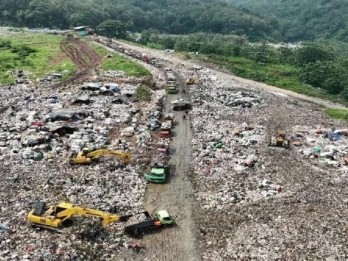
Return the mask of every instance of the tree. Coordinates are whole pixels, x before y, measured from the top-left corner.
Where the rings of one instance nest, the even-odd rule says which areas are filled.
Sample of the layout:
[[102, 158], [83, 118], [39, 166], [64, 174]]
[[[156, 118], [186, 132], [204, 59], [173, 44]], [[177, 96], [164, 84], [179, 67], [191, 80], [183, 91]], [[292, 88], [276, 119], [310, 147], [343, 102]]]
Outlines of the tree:
[[100, 23], [97, 27], [97, 31], [101, 34], [103, 34], [109, 37], [114, 37], [123, 39], [126, 38], [127, 34], [127, 27], [131, 26], [130, 25], [129, 23], [128, 25], [118, 20], [105, 20], [104, 22]]
[[344, 90], [345, 86], [347, 82], [347, 76], [345, 71], [340, 65], [340, 64], [334, 61], [315, 61], [317, 62], [307, 64], [302, 68], [301, 73], [301, 77], [304, 82], [314, 86], [315, 87], [320, 87], [327, 90], [329, 93], [337, 94]]
[[296, 53], [296, 57], [297, 63], [301, 66], [303, 66], [310, 63], [314, 63], [320, 61], [330, 61], [335, 59], [334, 51], [326, 46], [315, 43], [307, 43], [302, 46], [304, 47], [299, 48]]

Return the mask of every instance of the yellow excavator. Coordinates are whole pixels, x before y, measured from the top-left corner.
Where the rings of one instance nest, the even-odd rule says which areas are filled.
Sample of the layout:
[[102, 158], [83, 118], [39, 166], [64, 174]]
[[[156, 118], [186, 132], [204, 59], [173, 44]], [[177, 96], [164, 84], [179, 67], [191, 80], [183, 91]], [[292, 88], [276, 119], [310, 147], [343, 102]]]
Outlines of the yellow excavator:
[[105, 226], [113, 222], [123, 221], [127, 221], [132, 215], [124, 216], [120, 216], [116, 214], [112, 214], [105, 212], [80, 206], [77, 206], [67, 202], [62, 202], [55, 206], [47, 207], [45, 202], [35, 202], [32, 212], [31, 210], [26, 219], [32, 224], [37, 226], [51, 229], [55, 229], [62, 228], [65, 223], [69, 221], [75, 216], [93, 217], [97, 217], [101, 219], [101, 225]]
[[106, 155], [114, 156], [118, 157], [123, 160], [125, 164], [129, 164], [131, 159], [131, 154], [120, 151], [114, 150], [105, 149], [95, 150], [94, 151], [88, 148], [84, 148], [74, 157], [70, 158], [69, 161], [72, 164], [90, 164], [93, 160], [97, 160], [98, 159], [102, 156], [108, 156]]
[[276, 136], [271, 137], [270, 141], [269, 146], [276, 147], [290, 148], [290, 142], [286, 137], [286, 132], [284, 131], [277, 131], [277, 132]]
[[192, 85], [196, 83], [196, 79], [194, 78], [189, 78], [186, 80], [186, 84], [188, 85]]

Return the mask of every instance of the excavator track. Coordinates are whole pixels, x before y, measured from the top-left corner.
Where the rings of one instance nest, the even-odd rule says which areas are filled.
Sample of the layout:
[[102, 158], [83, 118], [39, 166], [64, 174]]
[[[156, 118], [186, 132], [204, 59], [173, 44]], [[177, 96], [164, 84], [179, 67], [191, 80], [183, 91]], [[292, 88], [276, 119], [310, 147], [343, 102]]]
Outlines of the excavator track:
[[38, 229], [44, 229], [55, 233], [64, 234], [64, 231], [60, 229], [51, 227], [49, 226], [44, 225], [40, 224], [31, 224], [31, 227]]

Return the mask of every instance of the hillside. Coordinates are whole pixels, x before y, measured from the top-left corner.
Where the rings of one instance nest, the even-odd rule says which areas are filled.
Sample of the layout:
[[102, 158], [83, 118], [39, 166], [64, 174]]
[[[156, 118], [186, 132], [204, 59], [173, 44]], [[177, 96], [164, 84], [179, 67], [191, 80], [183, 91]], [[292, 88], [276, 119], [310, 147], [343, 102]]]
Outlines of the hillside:
[[277, 23], [259, 15], [255, 15], [248, 11], [246, 12], [242, 11], [230, 4], [220, 0], [213, 2], [205, 0], [201, 1], [191, 0], [186, 1], [182, 0], [158, 0], [144, 1], [132, 0], [128, 1], [124, 0], [98, 0], [94, 1], [90, 0], [83, 1], [75, 0], [70, 1], [56, 0], [5, 0], [0, 2], [0, 25], [59, 28], [65, 29], [72, 26], [85, 25], [96, 27], [105, 20], [119, 20], [124, 29], [132, 31], [140, 31], [152, 28], [165, 33], [184, 34], [196, 32], [210, 32], [228, 34], [230, 33], [242, 35], [247, 35], [251, 40], [255, 40], [267, 38], [277, 38], [279, 35], [277, 28]]
[[348, 42], [348, 2], [338, 0], [326, 1], [308, 0], [304, 1], [300, 0], [260, 0], [256, 1], [252, 0], [229, 0], [227, 1], [239, 7], [248, 9], [267, 17], [272, 17], [278, 20], [281, 26], [281, 32], [285, 41], [311, 40], [320, 38], [329, 39], [334, 39], [346, 42]]

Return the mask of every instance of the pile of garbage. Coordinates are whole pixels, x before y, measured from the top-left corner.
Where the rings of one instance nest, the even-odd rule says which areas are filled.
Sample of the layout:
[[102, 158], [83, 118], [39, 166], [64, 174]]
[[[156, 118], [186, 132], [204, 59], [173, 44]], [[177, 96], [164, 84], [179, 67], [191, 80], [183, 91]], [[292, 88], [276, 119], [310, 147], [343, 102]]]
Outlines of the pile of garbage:
[[262, 97], [259, 96], [251, 92], [239, 91], [231, 94], [227, 92], [219, 95], [219, 98], [226, 106], [233, 107], [251, 108], [251, 107], [262, 103], [263, 101]]
[[[72, 260], [76, 259], [113, 260], [124, 247], [128, 247], [132, 240], [123, 235], [124, 223], [113, 223], [99, 231], [99, 236], [87, 238], [80, 233], [93, 219], [78, 217], [72, 226], [64, 229], [62, 234], [34, 228], [26, 221], [26, 217], [36, 201], [45, 201], [49, 205], [55, 205], [61, 201], [65, 201], [112, 213], [125, 214], [137, 213], [143, 211], [143, 202], [146, 185], [144, 178], [140, 175], [149, 164], [143, 161], [146, 157], [150, 163], [152, 158], [149, 148], [155, 151], [157, 142], [146, 125], [152, 111], [159, 110], [165, 95], [164, 91], [154, 92], [151, 103], [140, 102], [133, 96], [137, 86], [126, 84], [119, 84], [94, 82], [59, 90], [51, 90], [26, 84], [3, 87], [1, 102], [3, 106], [0, 123], [0, 153], [2, 180], [2, 186], [7, 188], [0, 191], [1, 216], [0, 221], [0, 255], [6, 260]], [[120, 158], [109, 156], [101, 157], [98, 162], [90, 165], [70, 165], [69, 160], [84, 148], [115, 150], [131, 154], [132, 158], [130, 165], [125, 165]]]
[[315, 127], [303, 126], [295, 126], [293, 130], [294, 134], [291, 138], [293, 144], [304, 157], [309, 159], [312, 164], [318, 164], [322, 166], [331, 167], [345, 171], [348, 169], [348, 129], [344, 129], [326, 128], [319, 126]]
[[[347, 214], [344, 190], [347, 174], [339, 174], [340, 168], [333, 168], [326, 164], [333, 162], [344, 163], [346, 137], [344, 124], [329, 119], [317, 106], [289, 98], [285, 95], [276, 95], [270, 92], [241, 91], [241, 84], [224, 80], [206, 70], [197, 71], [195, 76], [201, 80], [202, 84], [189, 89], [193, 107], [191, 113], [193, 135], [192, 150], [191, 178], [195, 192], [197, 223], [203, 260], [294, 260], [306, 258], [319, 260], [324, 256], [328, 258], [339, 258], [347, 253], [343, 247], [334, 248], [344, 242], [345, 223], [340, 219]], [[289, 150], [282, 147], [268, 147], [270, 139], [278, 130], [286, 130], [291, 144]], [[316, 134], [313, 127], [307, 129], [299, 126], [314, 126], [319, 123], [326, 126], [335, 125], [338, 129]], [[329, 227], [330, 233], [323, 233], [321, 227], [324, 222]], [[229, 101], [234, 110], [226, 106]], [[316, 161], [325, 161], [325, 164], [317, 164]]]

